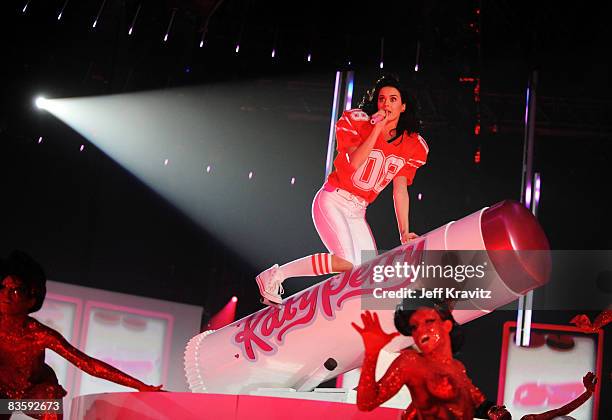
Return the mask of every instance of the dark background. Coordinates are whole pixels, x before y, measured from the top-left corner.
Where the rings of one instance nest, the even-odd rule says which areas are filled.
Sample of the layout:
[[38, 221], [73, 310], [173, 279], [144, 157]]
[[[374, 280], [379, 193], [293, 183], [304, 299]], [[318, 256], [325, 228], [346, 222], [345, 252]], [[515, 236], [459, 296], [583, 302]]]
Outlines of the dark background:
[[[42, 263], [52, 280], [203, 306], [206, 321], [234, 295], [238, 296], [237, 318], [259, 308], [254, 276], [267, 265], [252, 264], [200, 228], [95, 147], [52, 116], [34, 110], [31, 99], [43, 90], [49, 97], [77, 97], [236, 82], [253, 88], [234, 100], [237, 119], [245, 109], [262, 118], [273, 118], [293, 135], [271, 140], [284, 145], [308, 145], [293, 165], [261, 172], [271, 182], [245, 194], [244, 220], [265, 229], [275, 217], [249, 213], [248, 200], [279, 200], [280, 211], [296, 225], [308, 225], [310, 232], [303, 239], [290, 233], [278, 239], [282, 262], [323, 249], [311, 226], [310, 203], [322, 180], [335, 70], [355, 70], [355, 102], [380, 74], [381, 41], [384, 37], [384, 71], [395, 72], [414, 94], [431, 151], [427, 165], [421, 169], [411, 189], [411, 228], [421, 234], [498, 201], [520, 197], [525, 97], [530, 72], [538, 70], [536, 149], [533, 169], [541, 173], [543, 185], [538, 217], [554, 249], [610, 249], [612, 244], [608, 201], [612, 130], [609, 51], [610, 27], [603, 11], [592, 5], [518, 1], [386, 2], [382, 5], [350, 2], [296, 2], [229, 0], [219, 3], [207, 1], [144, 1], [131, 37], [127, 32], [140, 2], [108, 0], [95, 30], [91, 27], [102, 1], [69, 1], [61, 21], [56, 18], [65, 1], [31, 1], [23, 14], [24, 0], [0, 4], [1, 57], [0, 162], [2, 185], [0, 254], [19, 247]], [[461, 356], [476, 383], [494, 400], [496, 395], [502, 322], [516, 318], [509, 310], [487, 316], [466, 325], [467, 343]], [[385, 190], [367, 214], [380, 249], [398, 246], [390, 189]], [[610, 411], [610, 351], [605, 354], [601, 419]], [[566, 324], [581, 308], [565, 312], [537, 312], [533, 321]], [[302, 181], [299, 195], [274, 183], [274, 179], [295, 176]], [[480, 103], [474, 101], [474, 82], [460, 82], [461, 77], [480, 79]], [[168, 42], [161, 42], [175, 7], [176, 14]], [[289, 283], [296, 291], [318, 280]], [[418, 42], [420, 71], [413, 72]], [[209, 15], [204, 48], [198, 47]], [[271, 157], [254, 156], [264, 167]], [[278, 51], [275, 60], [269, 56], [273, 47]], [[78, 151], [80, 143], [88, 145], [84, 153]], [[480, 119], [480, 135], [473, 133]]]

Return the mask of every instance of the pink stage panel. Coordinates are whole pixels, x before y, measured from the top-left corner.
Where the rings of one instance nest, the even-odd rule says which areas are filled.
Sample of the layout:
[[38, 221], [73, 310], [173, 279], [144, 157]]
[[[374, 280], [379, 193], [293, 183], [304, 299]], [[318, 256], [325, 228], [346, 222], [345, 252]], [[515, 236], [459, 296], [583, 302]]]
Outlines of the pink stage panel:
[[346, 420], [376, 419], [385, 420], [398, 420], [403, 410], [378, 407], [372, 412], [360, 412], [354, 404], [285, 398], [240, 395], [180, 393], [133, 393], [94, 394], [73, 398], [70, 419], [97, 420], [163, 420], [167, 419], [196, 420], [284, 420], [289, 418], [297, 420], [319, 418], [330, 418]]
[[[148, 384], [167, 384], [168, 359], [170, 351], [174, 320], [173, 315], [165, 312], [159, 312], [112, 304], [107, 302], [88, 300], [86, 304], [81, 344], [84, 352], [108, 363]], [[75, 389], [80, 394], [91, 394], [105, 392], [125, 391], [129, 388], [87, 375], [78, 372]]]

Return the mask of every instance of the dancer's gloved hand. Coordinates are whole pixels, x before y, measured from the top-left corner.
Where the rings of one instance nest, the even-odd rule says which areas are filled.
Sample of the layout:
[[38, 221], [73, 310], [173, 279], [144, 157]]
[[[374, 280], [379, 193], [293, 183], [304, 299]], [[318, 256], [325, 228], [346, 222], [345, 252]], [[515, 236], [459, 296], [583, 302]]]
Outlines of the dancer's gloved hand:
[[588, 372], [583, 378], [583, 385], [585, 386], [586, 390], [592, 393], [596, 392], [595, 391], [595, 387], [597, 382], [596, 376], [591, 372]]
[[364, 344], [365, 352], [370, 354], [379, 352], [384, 347], [394, 338], [400, 335], [399, 332], [390, 333], [386, 333], [383, 331], [379, 321], [378, 315], [369, 311], [365, 311], [361, 316], [364, 326], [360, 328], [356, 323], [351, 323], [357, 332], [361, 334]]
[[606, 309], [599, 314], [591, 324], [591, 322], [587, 315], [583, 314], [578, 315], [573, 318], [570, 322], [585, 332], [592, 332], [594, 333], [605, 327], [607, 325], [612, 322], [612, 309]]
[[141, 392], [166, 392], [162, 389], [163, 387], [163, 385], [154, 386], [152, 385], [146, 385], [145, 383], [145, 385], [139, 388], [138, 390]]
[[581, 314], [576, 316], [569, 322], [577, 327], [586, 332], [594, 332], [595, 330], [590, 320], [587, 315], [583, 314]]
[[509, 420], [512, 418], [510, 413], [509, 413], [504, 405], [500, 405], [502, 406], [494, 406], [490, 408], [489, 409], [487, 413], [489, 419], [492, 420]]

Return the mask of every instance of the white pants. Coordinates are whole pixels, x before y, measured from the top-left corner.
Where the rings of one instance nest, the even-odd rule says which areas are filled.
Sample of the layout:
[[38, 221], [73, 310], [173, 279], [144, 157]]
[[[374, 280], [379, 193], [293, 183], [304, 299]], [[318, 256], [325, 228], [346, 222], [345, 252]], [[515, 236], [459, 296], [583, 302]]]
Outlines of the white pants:
[[[342, 189], [337, 189], [326, 183], [316, 195], [313, 201], [312, 212], [313, 220], [318, 233], [329, 252], [351, 262], [355, 267], [363, 262], [362, 257], [362, 251], [371, 251], [367, 257], [372, 258], [377, 252], [375, 241], [368, 223], [365, 218], [367, 202]], [[347, 389], [353, 389], [358, 385], [361, 369], [356, 369], [346, 372], [338, 378], [337, 385]]]
[[317, 193], [313, 201], [312, 210], [313, 221], [319, 235], [329, 252], [351, 262], [354, 266], [362, 264], [362, 251], [370, 251], [373, 257], [376, 253], [376, 244], [370, 228], [365, 217], [368, 202], [344, 190], [335, 188], [326, 183], [321, 190]]

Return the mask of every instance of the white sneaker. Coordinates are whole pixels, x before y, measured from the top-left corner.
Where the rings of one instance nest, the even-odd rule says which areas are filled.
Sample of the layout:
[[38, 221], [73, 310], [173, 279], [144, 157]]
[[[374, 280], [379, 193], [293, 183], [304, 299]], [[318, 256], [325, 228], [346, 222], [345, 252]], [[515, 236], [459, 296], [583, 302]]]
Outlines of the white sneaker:
[[264, 297], [260, 298], [260, 303], [274, 308], [281, 309], [283, 308], [283, 304], [281, 303], [276, 303], [271, 301], [266, 298], [262, 298]]
[[273, 303], [280, 304], [282, 303], [281, 295], [284, 294], [284, 290], [282, 286], [282, 282], [284, 279], [280, 272], [278, 264], [277, 264], [260, 273], [256, 278], [260, 293], [263, 298]]

